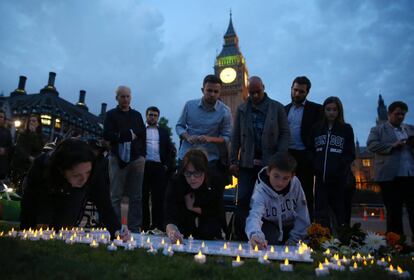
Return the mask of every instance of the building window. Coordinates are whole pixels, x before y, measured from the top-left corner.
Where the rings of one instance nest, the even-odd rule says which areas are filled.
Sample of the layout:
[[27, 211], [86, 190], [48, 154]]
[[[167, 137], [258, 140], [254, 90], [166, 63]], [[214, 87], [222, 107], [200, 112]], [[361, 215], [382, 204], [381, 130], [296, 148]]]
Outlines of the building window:
[[42, 125], [45, 125], [50, 126], [51, 124], [51, 117], [50, 115], [42, 114], [41, 117], [41, 121]]
[[56, 129], [60, 129], [61, 127], [61, 123], [60, 119], [56, 118], [55, 121], [55, 127]]
[[366, 167], [370, 167], [371, 165], [371, 160], [369, 159], [363, 159], [362, 162], [363, 166]]

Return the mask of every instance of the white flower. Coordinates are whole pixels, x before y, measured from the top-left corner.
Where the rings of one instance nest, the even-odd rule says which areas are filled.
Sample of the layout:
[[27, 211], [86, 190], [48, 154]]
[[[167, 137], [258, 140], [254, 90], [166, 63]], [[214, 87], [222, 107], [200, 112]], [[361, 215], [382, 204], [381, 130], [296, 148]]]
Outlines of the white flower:
[[367, 233], [364, 240], [364, 247], [368, 250], [372, 252], [377, 250], [382, 246], [386, 246], [386, 242], [385, 237], [372, 232], [367, 232]]
[[332, 238], [329, 240], [324, 241], [321, 245], [322, 248], [327, 249], [329, 248], [331, 251], [332, 249], [337, 251], [341, 243], [338, 239], [334, 239]]

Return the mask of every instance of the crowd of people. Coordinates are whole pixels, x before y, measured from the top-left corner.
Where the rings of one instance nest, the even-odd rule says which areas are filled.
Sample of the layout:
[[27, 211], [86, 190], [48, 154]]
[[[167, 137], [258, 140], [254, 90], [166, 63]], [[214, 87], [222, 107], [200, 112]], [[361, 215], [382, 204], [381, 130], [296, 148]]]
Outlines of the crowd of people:
[[[0, 110], [0, 178], [11, 176], [13, 182], [22, 186], [21, 228], [52, 226], [56, 228], [77, 225], [82, 218], [87, 201], [93, 202], [97, 208], [100, 220], [108, 229], [113, 237], [118, 234], [126, 239], [130, 234], [144, 230], [162, 230], [174, 242], [190, 235], [203, 239], [222, 239], [229, 230], [224, 209], [223, 192], [233, 175], [238, 178], [234, 224], [230, 230], [232, 239], [248, 241], [262, 249], [269, 244], [293, 244], [306, 237], [306, 231], [311, 222], [316, 222], [335, 231], [350, 225], [352, 196], [355, 189], [355, 180], [351, 168], [355, 155], [354, 133], [351, 125], [345, 122], [343, 105], [339, 97], [329, 96], [321, 105], [308, 100], [312, 82], [305, 76], [296, 77], [291, 84], [291, 103], [285, 106], [269, 97], [260, 77], [254, 76], [249, 79], [247, 100], [238, 107], [233, 121], [231, 109], [220, 100], [222, 81], [216, 75], [207, 75], [203, 80], [201, 98], [186, 102], [175, 128], [181, 142], [177, 151], [166, 128], [158, 125], [160, 110], [154, 106], [149, 106], [145, 113], [146, 122], [140, 113], [130, 107], [132, 95], [130, 87], [122, 86], [117, 88], [115, 97], [118, 105], [106, 113], [102, 140], [89, 143], [77, 138], [64, 139], [53, 149], [45, 149], [38, 115], [30, 116], [25, 130], [18, 134], [16, 144], [12, 143], [10, 131], [5, 126], [5, 113]], [[387, 231], [402, 233], [402, 206], [406, 204], [412, 231], [414, 226], [414, 126], [403, 123], [408, 106], [397, 100], [388, 107], [388, 121], [371, 129], [367, 143], [368, 149], [375, 154], [375, 181], [380, 184], [387, 215]], [[128, 213], [122, 218], [121, 202], [128, 197]], [[120, 226], [125, 218], [129, 231]]]

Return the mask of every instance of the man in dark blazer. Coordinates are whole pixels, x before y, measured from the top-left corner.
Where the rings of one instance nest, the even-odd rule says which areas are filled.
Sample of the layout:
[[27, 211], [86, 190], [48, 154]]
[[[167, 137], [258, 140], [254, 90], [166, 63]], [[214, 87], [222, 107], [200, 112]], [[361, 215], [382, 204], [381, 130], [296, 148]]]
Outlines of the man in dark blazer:
[[317, 121], [321, 119], [322, 113], [322, 106], [306, 99], [311, 87], [311, 81], [305, 76], [299, 76], [293, 80], [291, 88], [291, 94], [292, 102], [284, 107], [287, 114], [290, 131], [291, 139], [289, 146], [289, 151], [298, 163], [296, 171], [296, 176], [300, 179], [307, 201], [310, 219], [313, 220], [314, 199], [313, 194], [313, 179], [312, 160], [310, 154], [311, 147], [310, 146], [310, 138], [312, 127]]
[[399, 234], [403, 234], [402, 217], [402, 207], [404, 202], [408, 213], [411, 230], [414, 233], [414, 126], [403, 123], [408, 107], [404, 102], [396, 101], [389, 105], [388, 110], [388, 121], [380, 124], [372, 128], [368, 137], [367, 144], [368, 149], [375, 154], [374, 169], [374, 180], [380, 185], [384, 204], [387, 211], [387, 231], [395, 232]]
[[[143, 229], [146, 230], [156, 228], [162, 230], [164, 227], [164, 222], [163, 215], [165, 191], [168, 183], [169, 175], [173, 172], [175, 163], [174, 156], [175, 150], [168, 131], [165, 128], [158, 126], [158, 121], [160, 112], [157, 107], [151, 106], [146, 111], [146, 121], [147, 125], [146, 132], [146, 142], [147, 154], [145, 166], [143, 189]], [[151, 208], [149, 202], [150, 198], [151, 200]]]

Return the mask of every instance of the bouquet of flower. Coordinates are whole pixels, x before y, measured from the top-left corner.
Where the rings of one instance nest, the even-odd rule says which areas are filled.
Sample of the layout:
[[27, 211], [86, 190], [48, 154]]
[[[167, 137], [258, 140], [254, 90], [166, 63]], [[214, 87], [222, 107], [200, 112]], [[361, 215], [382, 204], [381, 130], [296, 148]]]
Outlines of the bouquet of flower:
[[313, 223], [308, 227], [307, 231], [308, 235], [308, 239], [307, 242], [312, 249], [317, 250], [321, 249], [321, 244], [331, 239], [331, 234], [329, 229], [325, 227], [323, 227], [319, 224], [317, 223]]

